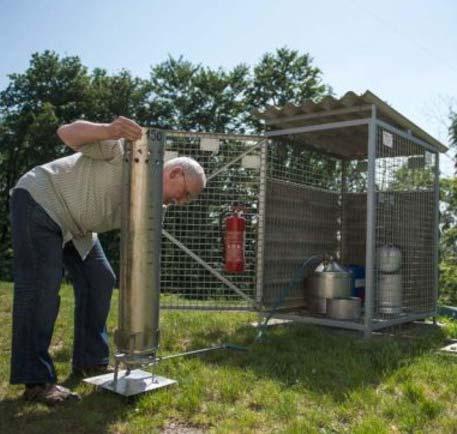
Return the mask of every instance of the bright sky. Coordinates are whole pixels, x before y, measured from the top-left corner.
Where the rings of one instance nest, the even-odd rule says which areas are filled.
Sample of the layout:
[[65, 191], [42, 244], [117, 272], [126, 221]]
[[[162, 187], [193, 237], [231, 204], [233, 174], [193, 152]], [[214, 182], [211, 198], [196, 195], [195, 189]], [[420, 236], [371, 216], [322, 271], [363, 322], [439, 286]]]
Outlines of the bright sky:
[[[26, 71], [32, 53], [51, 49], [62, 55], [77, 55], [88, 68], [101, 67], [112, 73], [124, 68], [141, 77], [148, 77], [150, 66], [163, 61], [170, 55], [213, 67], [231, 68], [240, 63], [254, 65], [264, 53], [283, 46], [310, 53], [316, 65], [322, 70], [324, 81], [332, 86], [338, 97], [350, 89], [360, 94], [369, 89], [443, 143], [448, 145], [449, 107], [457, 111], [457, 0], [385, 0], [381, 2], [372, 0], [317, 0], [313, 2], [302, 0], [135, 0], [128, 1], [112, 0], [0, 0], [0, 53], [0, 89], [4, 89], [8, 82], [7, 74]], [[452, 160], [444, 155], [440, 160], [444, 174], [451, 174]]]

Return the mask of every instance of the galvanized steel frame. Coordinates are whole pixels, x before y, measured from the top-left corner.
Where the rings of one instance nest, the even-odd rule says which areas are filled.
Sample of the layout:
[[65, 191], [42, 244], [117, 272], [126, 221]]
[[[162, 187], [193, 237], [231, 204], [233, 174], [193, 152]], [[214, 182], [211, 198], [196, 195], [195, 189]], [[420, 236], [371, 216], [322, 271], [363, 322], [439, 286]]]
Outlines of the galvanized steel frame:
[[376, 243], [375, 238], [376, 216], [376, 187], [375, 183], [376, 161], [376, 108], [373, 104], [370, 121], [368, 127], [368, 168], [367, 191], [367, 214], [366, 251], [366, 281], [364, 325], [365, 325], [364, 332], [367, 337], [371, 330], [371, 323], [373, 315], [374, 299], [374, 288], [375, 282], [374, 278], [375, 256]]
[[439, 244], [440, 240], [439, 223], [439, 215], [440, 181], [439, 179], [440, 175], [439, 154], [435, 151], [435, 177], [434, 181], [435, 201], [435, 241], [434, 263], [435, 277], [434, 282], [435, 286], [434, 290], [435, 294], [435, 310], [433, 313], [434, 317], [437, 313], [437, 308], [438, 310], [437, 302], [439, 295]]
[[[266, 189], [265, 185], [266, 173], [266, 143], [269, 139], [263, 136], [219, 133], [204, 133], [162, 130], [166, 138], [205, 138], [221, 140], [236, 140], [257, 141], [256, 143], [221, 167], [206, 176], [207, 183], [234, 164], [260, 147], [261, 149], [261, 158], [259, 196], [259, 229], [257, 263], [257, 270], [256, 274], [262, 282], [263, 268], [263, 226]], [[168, 305], [165, 307], [171, 309], [208, 310], [259, 310], [260, 302], [262, 295], [261, 283], [257, 279], [255, 299], [250, 297], [232, 282], [215, 269], [189, 248], [167, 231], [162, 229], [163, 236], [185, 253], [240, 297], [249, 303], [252, 307], [232, 307], [196, 306]]]
[[277, 130], [269, 131], [264, 134], [268, 137], [275, 137], [303, 133], [320, 131], [357, 126], [369, 124], [371, 119], [369, 118], [360, 119], [345, 121], [334, 122], [316, 125]]
[[[319, 125], [277, 130], [265, 133], [269, 137], [283, 136], [362, 125], [368, 125], [367, 144], [368, 148], [367, 211], [366, 252], [366, 293], [365, 310], [362, 322], [339, 321], [326, 318], [320, 318], [289, 313], [274, 313], [273, 318], [292, 320], [305, 323], [363, 331], [366, 338], [373, 331], [392, 326], [425, 318], [436, 315], [436, 302], [438, 295], [438, 283], [439, 277], [438, 273], [439, 219], [439, 154], [431, 145], [416, 137], [409, 131], [403, 131], [377, 118], [377, 110], [374, 103], [371, 107], [371, 118], [328, 123]], [[386, 319], [381, 321], [373, 319], [373, 315], [375, 299], [375, 274], [376, 236], [375, 232], [376, 224], [376, 186], [375, 182], [376, 170], [376, 132], [379, 127], [410, 141], [430, 152], [435, 156], [434, 186], [435, 196], [435, 211], [434, 258], [434, 292], [435, 310], [414, 314], [406, 314], [398, 318]], [[345, 170], [343, 169], [342, 177], [343, 189], [345, 182]], [[342, 216], [342, 227], [344, 230], [344, 216]]]
[[268, 143], [262, 143], [261, 148], [260, 175], [259, 196], [259, 206], [257, 252], [257, 266], [256, 275], [257, 279], [256, 290], [256, 305], [258, 310], [261, 309], [263, 297], [264, 271], [264, 255], [265, 233], [265, 218], [266, 194], [267, 160], [267, 149]]
[[397, 128], [381, 120], [376, 119], [376, 125], [393, 133], [418, 145], [435, 154], [437, 153], [436, 149], [435, 149], [430, 145], [422, 140], [416, 137], [409, 131], [404, 131]]
[[316, 113], [312, 113], [290, 116], [281, 117], [276, 119], [266, 119], [265, 122], [266, 125], [272, 125], [280, 123], [280, 124], [298, 121], [307, 121], [320, 118], [325, 114], [325, 117], [355, 113], [359, 113], [371, 110], [372, 104], [367, 104], [362, 106], [342, 108], [340, 109], [326, 110], [324, 113], [320, 111]]
[[[254, 309], [262, 313], [263, 290], [265, 247], [265, 218], [267, 169], [267, 142], [269, 138], [364, 125], [368, 126], [367, 143], [368, 168], [367, 177], [367, 193], [366, 262], [366, 300], [364, 316], [360, 322], [337, 321], [326, 318], [320, 318], [277, 312], [272, 317], [328, 326], [364, 331], [365, 336], [369, 336], [372, 331], [398, 324], [435, 315], [436, 307], [434, 311], [417, 314], [406, 314], [399, 318], [388, 319], [380, 321], [373, 318], [375, 299], [375, 274], [376, 236], [375, 232], [377, 207], [376, 200], [376, 136], [378, 128], [382, 128], [414, 143], [432, 153], [436, 157], [434, 186], [435, 196], [435, 224], [434, 279], [435, 302], [438, 294], [438, 241], [439, 233], [438, 228], [439, 206], [439, 156], [436, 150], [431, 145], [416, 137], [409, 131], [403, 131], [377, 118], [377, 110], [374, 104], [363, 108], [367, 110], [371, 109], [371, 116], [366, 118], [278, 130], [266, 132], [264, 136], [251, 136], [167, 131], [166, 134], [172, 137], [205, 137], [223, 139], [234, 139], [256, 140], [260, 141], [239, 156], [238, 160], [255, 148], [261, 147], [260, 185], [259, 196], [256, 277], [256, 292], [254, 300], [232, 285], [225, 278], [193, 255], [191, 251], [172, 236], [164, 231], [164, 235], [184, 251], [195, 259], [239, 295], [251, 302]], [[346, 161], [342, 158], [342, 196], [344, 196], [346, 177]], [[208, 175], [208, 179], [230, 166], [231, 162], [213, 174]], [[188, 308], [191, 309], [213, 310], [218, 308], [208, 307]], [[343, 213], [341, 219], [341, 231], [346, 226]], [[187, 309], [183, 305], [179, 309]]]
[[[434, 233], [434, 253], [433, 257], [434, 281], [434, 286], [433, 290], [435, 294], [434, 299], [434, 309], [420, 314], [409, 314], [399, 318], [395, 318], [388, 320], [384, 320], [380, 323], [376, 321], [371, 321], [371, 330], [378, 330], [382, 328], [416, 320], [428, 318], [437, 314], [437, 305], [439, 286], [439, 198], [439, 152], [426, 142], [412, 135], [411, 131], [403, 131], [379, 119], [375, 119], [375, 130], [379, 127], [405, 139], [423, 148], [435, 156], [434, 184], [434, 205], [435, 211], [434, 220], [435, 224]], [[367, 329], [365, 333], [371, 332]], [[372, 286], [372, 291], [375, 289]]]

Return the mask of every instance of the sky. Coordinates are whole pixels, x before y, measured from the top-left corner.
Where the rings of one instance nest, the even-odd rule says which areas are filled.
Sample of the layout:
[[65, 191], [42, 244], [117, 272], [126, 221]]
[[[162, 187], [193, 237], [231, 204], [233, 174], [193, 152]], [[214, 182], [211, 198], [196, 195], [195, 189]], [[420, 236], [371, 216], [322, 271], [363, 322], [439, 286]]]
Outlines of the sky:
[[[452, 0], [317, 0], [313, 2], [304, 0], [133, 0], [129, 1], [111, 0], [0, 0], [0, 91], [8, 85], [8, 74], [24, 72], [28, 67], [32, 53], [50, 49], [62, 56], [78, 56], [89, 69], [100, 67], [113, 73], [125, 68], [137, 76], [147, 78], [151, 67], [166, 60], [169, 55], [207, 66], [229, 69], [240, 63], [255, 65], [264, 54], [285, 46], [311, 55], [314, 65], [322, 70], [323, 81], [331, 86], [338, 98], [351, 89], [359, 94], [369, 89], [445, 145], [449, 143], [448, 133], [450, 108], [457, 110], [457, 0]], [[450, 154], [441, 158], [440, 165], [444, 175], [451, 175], [453, 163]]]

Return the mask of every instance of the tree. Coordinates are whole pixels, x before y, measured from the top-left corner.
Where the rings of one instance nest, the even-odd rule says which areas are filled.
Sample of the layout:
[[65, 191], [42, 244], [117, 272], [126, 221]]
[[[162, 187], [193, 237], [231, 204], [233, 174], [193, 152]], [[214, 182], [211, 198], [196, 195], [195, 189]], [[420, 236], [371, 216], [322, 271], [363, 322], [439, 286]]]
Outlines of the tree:
[[457, 304], [457, 178], [448, 178], [441, 181], [441, 220], [440, 228], [441, 232], [440, 243], [440, 286], [441, 298], [444, 303]]
[[[23, 74], [11, 74], [9, 86], [0, 93], [0, 111], [2, 132], [0, 143], [0, 214], [2, 218], [0, 224], [0, 256], [9, 255], [10, 243], [9, 224], [7, 220], [9, 191], [20, 175], [33, 166], [58, 157], [67, 151], [59, 141], [55, 132], [60, 121], [65, 121], [77, 116], [82, 112], [88, 89], [89, 81], [86, 69], [76, 57], [68, 57], [61, 60], [54, 52], [46, 51], [41, 54], [33, 54], [29, 67]], [[9, 268], [9, 262], [2, 260], [2, 277]]]
[[[7, 218], [8, 212], [9, 190], [13, 187], [20, 175], [35, 166], [52, 160], [71, 152], [57, 137], [56, 132], [59, 125], [81, 118], [104, 122], [110, 122], [115, 116], [122, 115], [134, 117], [142, 122], [150, 117], [149, 104], [150, 85], [147, 81], [132, 77], [128, 71], [121, 71], [118, 75], [110, 76], [103, 69], [96, 69], [91, 76], [77, 57], [67, 57], [61, 58], [54, 52], [33, 53], [28, 69], [23, 73], [9, 75], [10, 82], [6, 89], [0, 93], [0, 255], [2, 257], [0, 272], [2, 278], [10, 277], [10, 261], [11, 257], [10, 236], [10, 226]], [[108, 243], [108, 250], [112, 250], [115, 264], [118, 256], [117, 235], [108, 233], [105, 237]]]
[[242, 116], [246, 109], [244, 101], [244, 93], [248, 83], [248, 67], [241, 65], [236, 66], [230, 71], [226, 72], [220, 68], [215, 70], [186, 61], [181, 57], [177, 59], [170, 57], [166, 61], [154, 67], [151, 73], [151, 85], [153, 93], [153, 98], [150, 108], [150, 113], [156, 113], [156, 119], [151, 119], [158, 127], [174, 129], [213, 132], [238, 132], [243, 130], [243, 120]]
[[[297, 50], [293, 50], [283, 47], [272, 53], [267, 53], [263, 55], [260, 61], [253, 69], [253, 75], [246, 97], [249, 110], [257, 109], [262, 111], [271, 105], [281, 107], [289, 103], [300, 104], [307, 100], [318, 101], [326, 95], [332, 94], [332, 89], [322, 82], [322, 72], [318, 67], [312, 66], [312, 57], [307, 53], [301, 55]], [[258, 131], [261, 127], [260, 123], [251, 118], [250, 122]]]
[[[457, 160], [457, 113], [451, 111], [450, 119], [451, 121], [451, 125], [449, 129], [449, 131], [451, 142], [451, 146], [453, 146], [456, 151], [456, 152], [455, 156]], [[455, 166], [456, 172], [457, 170], [457, 163], [456, 161]]]
[[[253, 108], [264, 108], [268, 104], [282, 105], [288, 102], [300, 103], [308, 99], [317, 100], [330, 92], [330, 88], [322, 83], [322, 72], [313, 65], [309, 54], [300, 55], [297, 51], [282, 48], [273, 53], [267, 53], [253, 69], [243, 64], [238, 65], [227, 71], [194, 64], [183, 59], [170, 57], [164, 62], [152, 67], [149, 79], [145, 80], [132, 76], [127, 69], [111, 76], [104, 70], [96, 67], [91, 74], [78, 57], [62, 57], [51, 51], [33, 54], [28, 68], [22, 73], [10, 74], [8, 87], [0, 93], [0, 259], [0, 274], [2, 278], [10, 278], [11, 243], [8, 218], [8, 192], [22, 174], [36, 166], [72, 152], [61, 143], [56, 134], [58, 125], [82, 118], [102, 122], [110, 122], [115, 116], [122, 115], [134, 118], [145, 126], [195, 131], [242, 133], [246, 131], [262, 130], [260, 124], [250, 115]], [[118, 262], [118, 233], [110, 233], [102, 236], [115, 269]], [[286, 149], [287, 158], [292, 158], [299, 148], [293, 146]], [[191, 154], [199, 150], [195, 140], [185, 150]], [[226, 180], [229, 187], [235, 189], [231, 173]], [[230, 155], [220, 155], [220, 164], [229, 159]]]
[[90, 83], [89, 96], [87, 100], [88, 106], [85, 115], [90, 120], [102, 122], [110, 122], [115, 117], [121, 115], [135, 119], [142, 124], [147, 124], [154, 114], [150, 112], [150, 99], [152, 90], [150, 81], [131, 76], [130, 72], [124, 69], [117, 74], [112, 76], [108, 75], [106, 70], [99, 68], [95, 68], [90, 77]]
[[[441, 300], [443, 303], [457, 305], [457, 177], [441, 180], [440, 191], [441, 214], [440, 223], [440, 286]], [[457, 150], [457, 113], [451, 111], [449, 132], [451, 147]], [[455, 168], [457, 172], [457, 162]]]

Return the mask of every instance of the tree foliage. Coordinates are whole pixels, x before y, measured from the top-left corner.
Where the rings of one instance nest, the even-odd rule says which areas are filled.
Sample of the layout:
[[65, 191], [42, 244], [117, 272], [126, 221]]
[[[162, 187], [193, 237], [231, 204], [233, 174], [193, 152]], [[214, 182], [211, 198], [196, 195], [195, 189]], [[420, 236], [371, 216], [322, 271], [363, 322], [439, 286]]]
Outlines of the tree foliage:
[[[246, 92], [246, 101], [250, 112], [254, 109], [263, 110], [270, 106], [283, 106], [288, 103], [299, 104], [307, 100], [317, 101], [324, 96], [332, 93], [331, 87], [323, 83], [321, 70], [317, 67], [312, 65], [312, 58], [308, 53], [300, 54], [297, 50], [293, 50], [283, 47], [272, 53], [267, 53], [263, 55], [260, 61], [253, 69], [253, 75]], [[255, 118], [249, 118], [249, 124], [257, 130], [262, 129], [260, 124]]]
[[[447, 304], [457, 305], [457, 177], [444, 179], [441, 182], [441, 222], [440, 229], [441, 233], [440, 242], [440, 280], [441, 300]], [[451, 123], [449, 130], [451, 147], [456, 151], [455, 156], [457, 160], [457, 113], [452, 112], [450, 117]], [[457, 162], [455, 167], [457, 175]]]
[[321, 72], [319, 68], [312, 65], [312, 59], [308, 53], [301, 55], [298, 51], [285, 48], [278, 49], [275, 53], [266, 53], [261, 59], [258, 65], [253, 68], [253, 78], [247, 92], [247, 99], [252, 108], [265, 109], [268, 105], [283, 106], [288, 103], [299, 104], [306, 100], [312, 100], [316, 101], [324, 95], [330, 93], [331, 89], [322, 82]]
[[[451, 116], [450, 117], [451, 121], [451, 125], [449, 129], [449, 133], [451, 142], [451, 147], [452, 145], [455, 151], [455, 157], [457, 161], [457, 113], [455, 112], [451, 112]], [[455, 166], [456, 172], [457, 170], [457, 163], [456, 161]]]
[[[0, 214], [3, 218], [0, 223], [0, 254], [1, 260], [0, 275], [5, 278], [10, 277], [11, 244], [9, 223], [7, 219], [9, 192], [21, 175], [31, 168], [65, 155], [70, 152], [59, 140], [56, 133], [58, 126], [80, 118], [103, 122], [108, 122], [118, 115], [137, 117], [143, 120], [149, 111], [148, 101], [150, 87], [146, 81], [133, 77], [126, 70], [110, 77], [103, 69], [96, 69], [91, 75], [81, 63], [78, 57], [67, 57], [61, 58], [54, 52], [33, 53], [28, 70], [23, 73], [11, 74], [9, 84], [5, 90], [0, 93], [0, 127], [2, 131], [0, 142]], [[116, 240], [107, 240], [113, 248], [117, 258]]]
[[[141, 125], [184, 130], [215, 132], [242, 132], [259, 128], [251, 116], [251, 109], [273, 103], [280, 104], [288, 101], [299, 103], [306, 99], [319, 99], [330, 89], [322, 83], [321, 71], [313, 65], [311, 57], [283, 47], [274, 53], [267, 53], [253, 69], [246, 65], [240, 64], [228, 71], [221, 68], [214, 69], [201, 65], [195, 65], [181, 57], [176, 59], [172, 57], [151, 68], [150, 78], [146, 79], [135, 77], [125, 69], [113, 75], [98, 67], [90, 73], [77, 57], [61, 57], [51, 50], [33, 54], [28, 68], [24, 72], [9, 75], [9, 85], [0, 94], [0, 279], [11, 279], [11, 250], [10, 227], [7, 217], [9, 192], [21, 175], [33, 167], [69, 153], [55, 133], [59, 125], [78, 119], [85, 119], [101, 122], [109, 122], [116, 116], [122, 115], [136, 119]], [[105, 247], [116, 268], [118, 257], [118, 234], [114, 232], [103, 236]]]
[[[323, 82], [321, 70], [315, 66], [309, 54], [284, 48], [263, 55], [258, 63], [252, 67], [242, 64], [227, 70], [192, 63], [181, 57], [177, 58], [170, 57], [163, 62], [152, 66], [148, 80], [135, 77], [126, 69], [112, 75], [99, 67], [90, 72], [76, 56], [62, 57], [51, 51], [33, 54], [28, 68], [22, 73], [10, 74], [7, 88], [0, 92], [0, 279], [11, 279], [11, 262], [12, 254], [8, 213], [8, 192], [22, 174], [33, 167], [69, 153], [56, 136], [57, 126], [78, 119], [86, 119], [101, 122], [109, 122], [116, 116], [123, 115], [136, 119], [141, 125], [172, 129], [213, 132], [259, 132], [263, 126], [252, 116], [252, 109], [264, 109], [271, 105], [282, 106], [288, 103], [300, 104], [306, 100], [318, 100], [332, 92], [331, 88]], [[444, 301], [457, 303], [457, 179], [447, 179], [442, 181], [441, 266], [441, 287]], [[115, 268], [118, 269], [119, 235], [117, 231], [102, 235], [105, 249]], [[408, 183], [416, 185], [429, 184], [431, 174], [427, 173], [418, 178], [405, 169], [399, 172], [396, 181], [400, 190]], [[303, 152], [291, 143], [278, 149], [277, 158], [283, 159], [286, 166], [296, 160], [296, 152]], [[457, 151], [457, 113], [451, 113], [450, 135], [452, 144]], [[331, 176], [337, 170], [331, 165], [320, 168]]]
[[171, 58], [153, 68], [151, 74], [151, 82], [153, 94], [152, 107], [157, 116], [156, 121], [159, 127], [175, 129], [214, 132], [238, 132], [243, 131], [245, 108], [244, 93], [249, 81], [249, 68], [244, 65], [238, 65], [228, 72], [221, 69], [214, 70], [210, 68], [192, 64], [181, 57], [177, 59]]
[[448, 178], [441, 181], [441, 224], [440, 226], [441, 234], [440, 257], [441, 255], [440, 272], [440, 283], [441, 295], [443, 302], [455, 305], [457, 305], [457, 178]]

